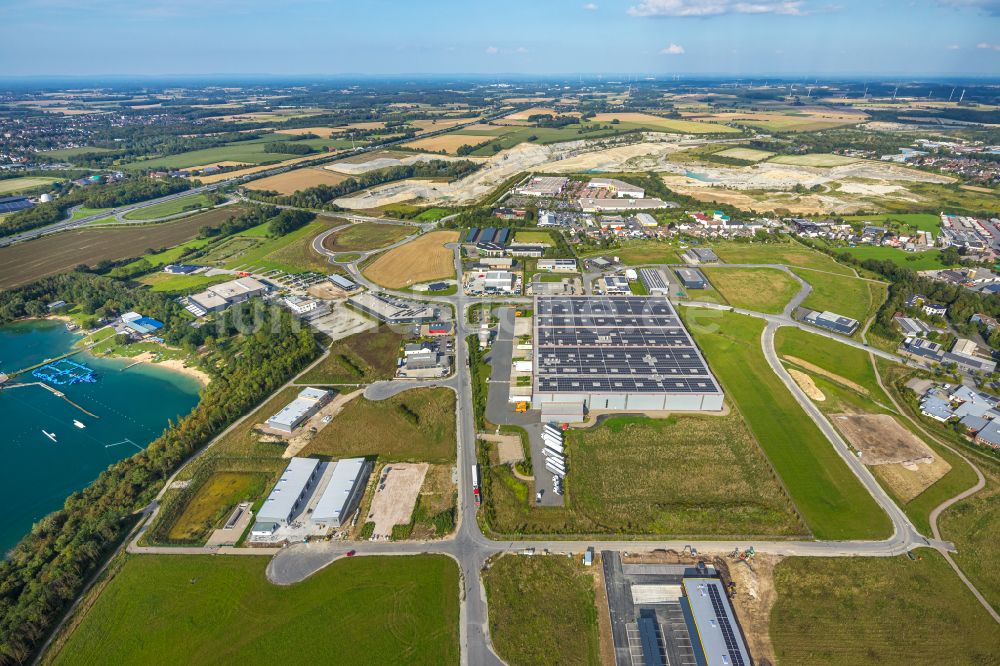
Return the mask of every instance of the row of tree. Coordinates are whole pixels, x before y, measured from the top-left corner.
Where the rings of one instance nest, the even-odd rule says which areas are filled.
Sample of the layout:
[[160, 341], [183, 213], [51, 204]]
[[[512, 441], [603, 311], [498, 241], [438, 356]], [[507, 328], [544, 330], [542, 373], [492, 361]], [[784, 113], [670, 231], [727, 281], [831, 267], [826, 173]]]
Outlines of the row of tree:
[[[133, 514], [152, 499], [156, 489], [188, 457], [283, 384], [317, 355], [317, 345], [307, 327], [299, 327], [286, 312], [277, 308], [263, 308], [256, 314], [254, 331], [242, 332], [240, 312], [228, 311], [213, 332], [212, 351], [205, 365], [214, 378], [191, 413], [169, 427], [143, 451], [110, 466], [87, 488], [68, 497], [62, 508], [39, 521], [0, 564], [0, 663], [26, 663], [108, 554], [121, 542], [132, 523]], [[6, 317], [28, 315], [40, 305], [55, 299], [79, 302], [94, 312], [138, 308], [165, 321], [167, 329], [177, 336], [179, 328], [190, 329], [170, 299], [139, 289], [131, 289], [108, 278], [76, 273], [49, 278], [17, 290], [0, 293], [0, 312]]]

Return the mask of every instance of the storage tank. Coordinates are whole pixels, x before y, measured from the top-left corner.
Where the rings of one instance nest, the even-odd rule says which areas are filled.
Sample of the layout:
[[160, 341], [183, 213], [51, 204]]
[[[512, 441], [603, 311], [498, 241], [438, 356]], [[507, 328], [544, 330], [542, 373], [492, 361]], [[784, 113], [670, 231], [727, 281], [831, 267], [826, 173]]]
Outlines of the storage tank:
[[47, 203], [52, 201], [52, 195], [48, 193], [45, 193], [41, 195], [39, 199], [40, 203]]

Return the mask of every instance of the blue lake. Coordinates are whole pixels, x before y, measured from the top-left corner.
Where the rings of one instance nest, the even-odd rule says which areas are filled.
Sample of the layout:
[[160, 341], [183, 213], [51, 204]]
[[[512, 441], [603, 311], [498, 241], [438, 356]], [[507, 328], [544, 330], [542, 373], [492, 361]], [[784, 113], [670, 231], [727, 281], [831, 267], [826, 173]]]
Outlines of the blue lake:
[[[162, 433], [168, 422], [187, 414], [197, 404], [200, 385], [194, 378], [146, 363], [124, 370], [129, 360], [96, 358], [84, 352], [71, 358], [95, 370], [97, 382], [55, 387], [92, 416], [40, 386], [31, 385], [0, 390], [0, 444], [4, 463], [0, 470], [0, 504], [7, 507], [8, 517], [0, 526], [0, 553], [9, 550], [31, 528], [31, 524], [62, 505], [68, 495], [87, 486], [108, 466], [141, 450]], [[70, 351], [78, 336], [68, 331], [60, 321], [17, 322], [0, 328], [0, 371], [13, 372]], [[40, 381], [28, 373], [11, 380], [10, 384]], [[47, 437], [42, 430], [55, 434], [56, 442]], [[74, 425], [74, 419], [86, 426], [81, 429]]]

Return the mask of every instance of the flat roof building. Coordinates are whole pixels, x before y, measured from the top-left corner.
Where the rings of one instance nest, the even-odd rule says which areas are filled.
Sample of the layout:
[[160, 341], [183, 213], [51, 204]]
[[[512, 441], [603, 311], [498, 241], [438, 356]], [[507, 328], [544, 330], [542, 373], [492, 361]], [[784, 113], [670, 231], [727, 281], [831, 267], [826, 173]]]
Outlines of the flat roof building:
[[624, 197], [643, 198], [645, 193], [644, 189], [626, 182], [620, 180], [608, 178], [593, 178], [587, 183], [587, 188], [601, 189], [605, 189], [610, 191], [618, 197]]
[[676, 204], [668, 203], [656, 198], [632, 199], [628, 198], [605, 198], [601, 199], [591, 198], [579, 198], [578, 204], [583, 212], [607, 212], [638, 211], [651, 209], [674, 208]]
[[857, 329], [859, 325], [859, 321], [828, 311], [821, 312], [809, 310], [802, 318], [806, 323], [848, 336], [852, 335]]
[[380, 293], [365, 292], [348, 298], [348, 304], [389, 324], [426, 323], [437, 319], [437, 310], [429, 305], [406, 300]]
[[302, 503], [308, 496], [309, 491], [318, 475], [319, 465], [319, 460], [311, 458], [292, 457], [289, 463], [262, 506], [256, 517], [256, 523], [275, 523], [280, 526], [290, 523], [292, 519], [303, 507]]
[[187, 309], [197, 316], [202, 316], [210, 312], [223, 310], [234, 304], [246, 301], [253, 297], [267, 292], [267, 286], [253, 277], [242, 277], [241, 278], [209, 287], [204, 291], [187, 297], [188, 303]]
[[325, 489], [313, 510], [311, 518], [314, 523], [328, 524], [335, 528], [341, 528], [357, 507], [364, 492], [373, 464], [364, 458], [351, 458], [337, 461], [332, 474]]
[[335, 274], [328, 276], [329, 281], [336, 287], [348, 293], [358, 290], [360, 286], [354, 282], [342, 276]]
[[706, 278], [699, 270], [691, 268], [680, 268], [675, 270], [676, 274], [685, 288], [692, 289], [706, 289], [708, 284]]
[[508, 271], [501, 271], [486, 271], [484, 279], [484, 287], [486, 291], [495, 291], [510, 292], [514, 291], [516, 278], [514, 274]]
[[329, 402], [332, 396], [331, 391], [308, 387], [301, 391], [295, 399], [266, 421], [266, 425], [275, 430], [290, 434], [295, 428]]
[[689, 248], [683, 255], [683, 259], [689, 263], [697, 264], [704, 263], [719, 263], [719, 258], [713, 250], [709, 248]]
[[652, 268], [639, 268], [639, 278], [645, 286], [650, 295], [665, 296], [669, 296], [669, 283], [660, 270]]
[[628, 295], [632, 293], [628, 279], [620, 275], [613, 275], [600, 277], [600, 284], [602, 293], [608, 295]]
[[697, 663], [704, 664], [738, 666], [748, 666], [752, 664], [746, 644], [721, 580], [717, 578], [709, 578], [685, 577], [682, 582], [684, 593], [682, 608], [693, 629], [690, 633], [692, 646], [701, 658]]
[[524, 185], [514, 190], [519, 194], [531, 196], [548, 197], [555, 197], [560, 194], [568, 181], [568, 178], [562, 177], [553, 177], [545, 176], [543, 177], [533, 177]]
[[662, 296], [536, 296], [533, 323], [533, 407], [540, 410], [545, 403], [566, 403], [581, 402], [590, 410], [626, 411], [720, 411], [723, 406], [723, 393], [698, 349], [668, 300]]

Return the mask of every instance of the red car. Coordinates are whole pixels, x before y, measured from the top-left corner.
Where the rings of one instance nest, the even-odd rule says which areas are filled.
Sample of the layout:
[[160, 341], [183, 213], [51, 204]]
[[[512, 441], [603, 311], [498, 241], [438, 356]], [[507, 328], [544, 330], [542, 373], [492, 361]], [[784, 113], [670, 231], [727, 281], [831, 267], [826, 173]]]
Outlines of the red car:
[[348, 551], [344, 554], [348, 557], [353, 557], [356, 553], [356, 551], [354, 550], [349, 550], [351, 551]]

